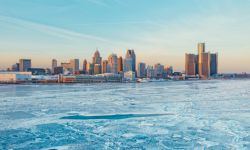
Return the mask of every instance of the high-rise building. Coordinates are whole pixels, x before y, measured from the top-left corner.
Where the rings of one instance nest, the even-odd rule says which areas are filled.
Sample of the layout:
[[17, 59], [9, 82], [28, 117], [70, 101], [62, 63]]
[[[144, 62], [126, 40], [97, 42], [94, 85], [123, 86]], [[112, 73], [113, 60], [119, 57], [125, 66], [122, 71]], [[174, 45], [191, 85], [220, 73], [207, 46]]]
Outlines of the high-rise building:
[[94, 67], [94, 74], [96, 75], [97, 74], [101, 74], [101, 65], [99, 64], [95, 64]]
[[108, 67], [108, 60], [104, 60], [102, 63], [102, 73], [108, 73], [109, 72]]
[[61, 65], [62, 68], [63, 66], [63, 71], [64, 73], [68, 73], [72, 74], [73, 73], [73, 69], [71, 63], [66, 62], [62, 62]]
[[156, 73], [153, 75], [157, 78], [162, 78], [163, 76], [164, 70], [164, 66], [159, 63], [158, 63], [154, 65], [154, 72]]
[[54, 68], [57, 67], [57, 60], [56, 59], [52, 59], [52, 74], [54, 74]]
[[201, 62], [198, 64], [201, 65], [201, 70], [199, 67], [200, 71], [199, 69], [199, 74], [201, 78], [206, 79], [210, 77], [210, 64], [211, 60], [210, 56], [211, 58], [210, 52], [206, 52], [208, 53], [203, 53], [199, 54], [201, 55]]
[[147, 66], [147, 78], [154, 78], [154, 74], [155, 74], [153, 66]]
[[101, 58], [100, 54], [98, 50], [96, 50], [93, 56], [92, 61], [93, 64], [100, 64], [101, 66], [102, 60], [102, 56]]
[[87, 72], [87, 61], [88, 60], [84, 59], [83, 64], [83, 74], [86, 74]]
[[88, 63], [87, 66], [87, 72], [89, 75], [93, 75], [94, 73], [94, 65], [92, 63]]
[[197, 67], [198, 60], [197, 55], [193, 54], [186, 54], [185, 57], [185, 71], [186, 75], [191, 76], [195, 76], [197, 73], [198, 68]]
[[210, 60], [211, 58], [210, 69], [210, 75], [213, 76], [218, 74], [218, 54], [216, 53], [212, 53], [210, 57], [211, 57]]
[[138, 62], [137, 75], [139, 78], [145, 78], [146, 76], [146, 64], [141, 62], [139, 64]]
[[124, 72], [132, 71], [132, 68], [133, 62], [132, 58], [128, 57], [130, 58], [125, 58], [124, 61], [123, 66]]
[[136, 72], [136, 56], [134, 50], [130, 50], [128, 49], [126, 53], [126, 56], [124, 60], [124, 72], [131, 71]]
[[72, 68], [73, 74], [77, 74], [75, 73], [79, 72], [79, 59], [71, 59], [70, 62], [70, 64]]
[[31, 60], [29, 59], [20, 59], [19, 62], [19, 71], [21, 72], [25, 72], [29, 69], [27, 68], [31, 68]]
[[202, 61], [202, 54], [205, 53], [205, 43], [198, 43], [198, 47], [197, 45], [198, 49], [198, 71], [200, 76], [201, 76], [201, 72], [202, 68], [203, 64], [202, 66], [203, 59]]
[[120, 56], [118, 59], [118, 70], [119, 74], [121, 72], [123, 72], [123, 58]]
[[108, 67], [110, 67], [110, 73], [112, 73], [117, 74], [118, 72], [118, 68], [117, 55], [115, 54], [111, 54], [108, 58]]

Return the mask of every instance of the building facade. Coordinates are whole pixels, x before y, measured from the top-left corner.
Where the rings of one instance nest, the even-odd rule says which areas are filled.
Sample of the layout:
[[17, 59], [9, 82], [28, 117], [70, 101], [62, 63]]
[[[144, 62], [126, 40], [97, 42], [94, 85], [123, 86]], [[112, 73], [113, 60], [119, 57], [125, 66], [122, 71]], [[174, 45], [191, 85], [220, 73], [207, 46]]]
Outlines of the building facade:
[[21, 72], [25, 72], [29, 69], [27, 68], [31, 68], [31, 59], [20, 59], [19, 62], [19, 71]]
[[138, 62], [137, 76], [137, 77], [141, 78], [145, 78], [146, 76], [146, 64], [141, 62], [139, 64]]
[[108, 67], [109, 67], [107, 70], [109, 70], [109, 69], [110, 68], [110, 71], [109, 73], [111, 73], [117, 74], [118, 72], [118, 64], [117, 59], [118, 61], [117, 56], [116, 54], [111, 54], [108, 58]]

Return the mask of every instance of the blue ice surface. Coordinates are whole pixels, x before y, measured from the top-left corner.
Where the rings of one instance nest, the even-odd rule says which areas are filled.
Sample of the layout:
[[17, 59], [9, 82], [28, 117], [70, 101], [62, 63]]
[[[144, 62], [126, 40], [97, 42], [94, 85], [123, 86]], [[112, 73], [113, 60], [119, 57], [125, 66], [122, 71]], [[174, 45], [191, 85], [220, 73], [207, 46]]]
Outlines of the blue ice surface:
[[245, 150], [250, 149], [250, 80], [210, 80], [208, 81], [189, 81], [171, 82], [143, 83], [139, 84], [133, 83], [128, 83], [124, 84], [118, 83], [86, 84], [26, 85], [0, 85], [0, 149], [19, 149], [21, 150], [38, 149], [127, 149], [197, 149], [214, 150], [241, 149]]

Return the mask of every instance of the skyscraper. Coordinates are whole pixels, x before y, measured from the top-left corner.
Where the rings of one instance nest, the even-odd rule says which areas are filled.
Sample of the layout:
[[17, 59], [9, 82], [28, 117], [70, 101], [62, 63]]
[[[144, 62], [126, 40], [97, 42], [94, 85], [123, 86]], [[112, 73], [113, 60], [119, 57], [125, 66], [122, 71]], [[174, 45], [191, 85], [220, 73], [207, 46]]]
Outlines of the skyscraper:
[[20, 59], [19, 62], [19, 71], [21, 72], [25, 72], [29, 69], [27, 68], [31, 68], [31, 60], [29, 59]]
[[57, 60], [56, 59], [52, 59], [52, 74], [54, 74], [54, 68], [57, 67]]
[[94, 73], [94, 65], [92, 63], [88, 63], [87, 66], [87, 72], [89, 75], [93, 75]]
[[137, 75], [139, 78], [145, 78], [146, 76], [146, 64], [141, 62], [139, 64], [138, 62]]
[[117, 74], [118, 72], [118, 68], [117, 55], [115, 54], [111, 54], [108, 58], [108, 67], [110, 67], [110, 73], [112, 73]]
[[202, 73], [201, 74], [202, 68], [203, 65], [202, 64], [203, 61], [202, 58], [202, 54], [205, 53], [205, 43], [198, 43], [198, 69], [200, 77]]
[[185, 57], [185, 71], [186, 75], [191, 76], [195, 76], [197, 73], [198, 68], [197, 67], [198, 60], [197, 59], [197, 55], [193, 54], [186, 54]]
[[102, 60], [102, 56], [101, 58], [100, 54], [98, 50], [96, 50], [93, 56], [92, 61], [93, 64], [100, 64], [101, 66]]
[[119, 74], [121, 72], [123, 72], [123, 58], [120, 56], [118, 59], [118, 70]]
[[108, 67], [108, 61], [106, 60], [105, 59], [102, 63], [102, 73], [108, 73], [109, 72]]
[[216, 53], [212, 53], [210, 57], [211, 57], [210, 70], [210, 75], [213, 76], [217, 74], [218, 74], [218, 54]]
[[95, 64], [94, 67], [94, 74], [96, 75], [97, 74], [101, 74], [101, 65], [99, 64]]
[[199, 67], [200, 71], [199, 69], [199, 74], [201, 78], [206, 79], [210, 77], [210, 64], [211, 60], [210, 55], [211, 57], [210, 52], [206, 52], [208, 53], [203, 53], [199, 54], [201, 55], [201, 61], [199, 65], [201, 65], [201, 70]]
[[70, 62], [70, 64], [72, 68], [73, 74], [77, 73], [78, 71], [79, 73], [79, 59], [71, 59]]
[[84, 59], [83, 64], [83, 74], [86, 74], [87, 72], [87, 61], [88, 60]]
[[136, 72], [136, 56], [134, 50], [130, 50], [128, 49], [126, 53], [126, 56], [124, 60], [124, 72], [131, 71]]
[[157, 78], [162, 78], [163, 76], [164, 70], [164, 66], [159, 63], [158, 63], [154, 65], [154, 69], [155, 75], [153, 75]]

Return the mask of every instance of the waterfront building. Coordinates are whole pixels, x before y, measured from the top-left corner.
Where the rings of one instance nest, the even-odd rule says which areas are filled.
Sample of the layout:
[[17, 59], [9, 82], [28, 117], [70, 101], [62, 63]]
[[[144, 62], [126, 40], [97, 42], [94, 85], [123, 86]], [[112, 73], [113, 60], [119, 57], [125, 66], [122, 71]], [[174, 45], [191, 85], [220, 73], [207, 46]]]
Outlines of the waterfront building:
[[201, 69], [199, 70], [199, 74], [202, 79], [208, 79], [210, 76], [210, 61], [211, 63], [210, 58], [210, 52], [206, 52], [208, 53], [203, 53], [199, 54], [201, 55], [201, 61], [199, 65], [201, 65]]
[[124, 61], [124, 72], [131, 71], [136, 72], [136, 56], [134, 50], [132, 50], [128, 49], [126, 53], [126, 55]]
[[110, 72], [108, 69], [108, 60], [104, 60], [102, 63], [102, 73], [106, 73]]
[[32, 73], [32, 75], [45, 75], [46, 74], [46, 70], [42, 68], [28, 68], [27, 71]]
[[95, 64], [94, 67], [94, 74], [96, 75], [97, 74], [101, 74], [101, 65], [99, 64]]
[[94, 74], [94, 65], [92, 63], [88, 63], [87, 66], [87, 74], [92, 75]]
[[63, 67], [59, 66], [54, 68], [54, 73], [52, 73], [56, 75], [59, 74], [63, 74], [64, 72], [63, 71]]
[[198, 68], [197, 67], [198, 59], [197, 61], [198, 57], [197, 59], [198, 56], [194, 54], [186, 54], [185, 57], [185, 74], [188, 76], [195, 76], [197, 73]]
[[56, 59], [52, 59], [52, 74], [54, 74], [54, 68], [57, 67], [57, 60]]
[[20, 67], [19, 68], [19, 63], [16, 63], [12, 65], [11, 70], [11, 71], [16, 72], [18, 72]]
[[0, 72], [0, 83], [20, 83], [27, 82], [31, 81], [31, 74], [32, 76], [31, 72]]
[[102, 60], [102, 56], [101, 58], [100, 54], [98, 50], [96, 50], [93, 56], [92, 61], [93, 64], [100, 64], [101, 66]]
[[154, 78], [154, 74], [155, 74], [153, 66], [147, 66], [147, 78]]
[[146, 76], [146, 64], [141, 62], [139, 63], [138, 64], [137, 73], [137, 77], [141, 78], [145, 78]]
[[125, 58], [124, 61], [123, 66], [124, 72], [132, 71], [132, 67], [133, 63], [132, 65], [133, 61], [132, 58]]
[[71, 59], [70, 62], [71, 67], [73, 72], [71, 73], [76, 74], [78, 71], [79, 73], [79, 59]]
[[163, 78], [164, 66], [159, 63], [158, 63], [154, 65], [154, 77], [157, 78]]
[[108, 67], [110, 68], [110, 72], [108, 73], [112, 73], [117, 74], [118, 72], [118, 68], [117, 55], [115, 54], [111, 54], [108, 58]]
[[120, 56], [118, 59], [118, 71], [119, 73], [123, 72], [123, 58]]
[[87, 72], [87, 63], [88, 63], [86, 59], [84, 59], [83, 63], [83, 67], [82, 71], [83, 69], [83, 74], [86, 74]]
[[136, 79], [135, 72], [131, 71], [127, 71], [129, 72], [124, 72], [124, 76], [123, 76], [126, 81], [130, 81], [131, 82], [132, 81], [133, 83]]
[[29, 69], [27, 68], [31, 68], [31, 59], [20, 59], [19, 62], [19, 71], [21, 72], [25, 72]]
[[211, 57], [210, 60], [211, 60], [210, 67], [210, 75], [213, 76], [217, 75], [218, 73], [218, 53], [212, 53], [210, 57]]
[[[92, 59], [92, 63], [94, 66], [94, 74], [100, 74], [102, 69], [101, 70], [102, 64], [102, 57], [101, 57], [99, 52], [97, 49], [94, 54]], [[101, 71], [98, 71], [99, 70]]]
[[61, 63], [62, 68], [63, 66], [63, 71], [64, 73], [68, 73], [72, 74], [73, 73], [73, 69], [71, 65], [71, 63], [63, 63], [65, 62]]

